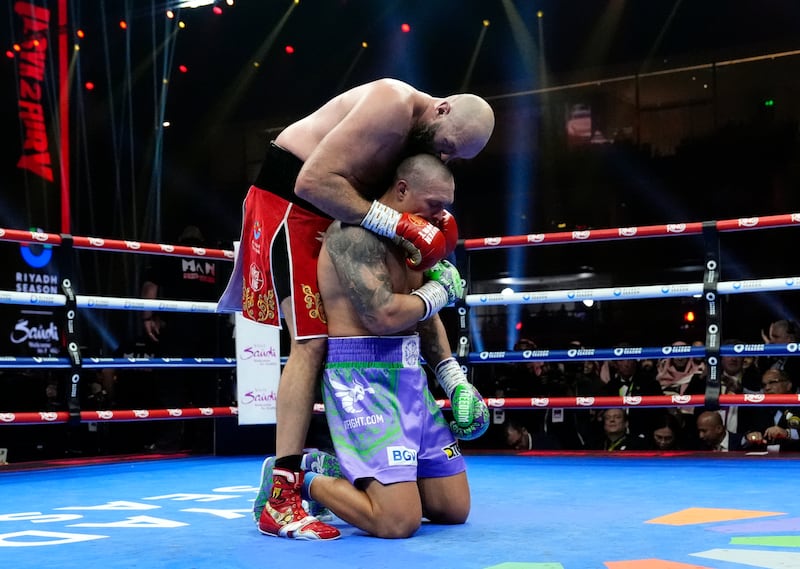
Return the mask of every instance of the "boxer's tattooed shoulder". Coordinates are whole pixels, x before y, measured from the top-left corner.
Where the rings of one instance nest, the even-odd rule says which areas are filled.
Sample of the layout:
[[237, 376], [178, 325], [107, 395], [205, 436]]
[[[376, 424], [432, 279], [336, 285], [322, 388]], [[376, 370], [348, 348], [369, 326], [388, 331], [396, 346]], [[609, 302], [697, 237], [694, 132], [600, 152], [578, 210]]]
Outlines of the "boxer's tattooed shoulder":
[[373, 317], [375, 312], [387, 304], [392, 298], [392, 281], [386, 264], [387, 246], [385, 242], [372, 233], [360, 227], [345, 226], [340, 229], [329, 232], [325, 245], [341, 282], [346, 289], [354, 308], [365, 318]]

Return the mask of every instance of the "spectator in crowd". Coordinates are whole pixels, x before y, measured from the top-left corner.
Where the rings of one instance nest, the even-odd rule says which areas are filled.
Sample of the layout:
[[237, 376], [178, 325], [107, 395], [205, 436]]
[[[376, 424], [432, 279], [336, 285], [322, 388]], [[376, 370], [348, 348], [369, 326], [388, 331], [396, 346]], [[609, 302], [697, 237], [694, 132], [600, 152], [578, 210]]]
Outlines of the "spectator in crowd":
[[[505, 366], [509, 373], [499, 377], [497, 384], [497, 396], [507, 398], [541, 398], [551, 396], [560, 389], [557, 368], [552, 367], [541, 361], [528, 361]], [[537, 448], [558, 449], [562, 447], [555, 434], [548, 427], [551, 422], [552, 409], [535, 409], [519, 409], [503, 411], [504, 425], [510, 422], [519, 426], [524, 426], [529, 436], [536, 439]], [[536, 350], [537, 346], [533, 339], [523, 337], [514, 346], [515, 351]], [[507, 430], [502, 435], [507, 440]], [[563, 418], [563, 408], [560, 414]]]
[[[662, 393], [666, 395], [681, 395], [685, 393], [692, 378], [695, 374], [699, 374], [702, 370], [702, 361], [688, 357], [682, 357], [664, 358], [658, 361], [657, 367], [656, 378], [661, 388]], [[672, 343], [672, 347], [681, 347], [688, 346], [687, 342], [681, 341], [676, 341]]]
[[653, 424], [656, 426], [652, 432], [652, 438], [651, 442], [653, 450], [663, 451], [680, 450], [683, 446], [683, 429], [680, 421], [672, 411], [664, 410], [660, 415], [659, 420]]
[[[794, 320], [783, 319], [772, 322], [766, 333], [762, 330], [762, 337], [765, 344], [781, 344], [796, 343], [798, 340], [798, 325]], [[767, 358], [765, 362], [759, 362], [760, 369], [765, 370], [769, 368], [782, 370], [786, 371], [789, 378], [792, 382], [792, 390], [795, 391], [800, 387], [797, 382], [800, 378], [800, 358], [792, 356], [775, 356]]]
[[[621, 359], [613, 362], [614, 371], [610, 377], [604, 395], [637, 396], [662, 395], [662, 391], [658, 382], [652, 374], [639, 368], [639, 362], [635, 359]], [[647, 439], [654, 428], [658, 413], [658, 409], [646, 409], [629, 409], [628, 414], [629, 428], [631, 433], [635, 435], [642, 435]], [[631, 347], [626, 342], [614, 347]]]
[[[557, 432], [563, 448], [580, 450], [589, 446], [594, 435], [593, 427], [597, 425], [596, 410], [567, 408], [567, 409], [551, 409], [550, 417], [553, 424], [552, 432]], [[599, 374], [600, 366], [599, 362], [587, 360], [565, 362], [560, 366], [562, 387], [557, 391], [552, 391], [547, 395], [554, 396], [581, 397], [592, 397], [605, 393], [607, 386]], [[579, 350], [585, 348], [580, 340], [572, 340], [567, 348]]]
[[[216, 260], [210, 258], [162, 256], [152, 258], [154, 262], [146, 268], [141, 297], [148, 299], [159, 298], [188, 301], [215, 302], [220, 295], [223, 276]], [[221, 320], [219, 315], [182, 312], [155, 312], [147, 310], [141, 313], [145, 334], [157, 347], [159, 357], [212, 357], [218, 355]], [[166, 408], [209, 407], [217, 404], [217, 372], [213, 369], [191, 368], [174, 368], [160, 375], [157, 385], [160, 405]], [[212, 424], [206, 420], [183, 421], [163, 421], [162, 434], [154, 444], [154, 450], [173, 451], [189, 446], [200, 452], [210, 450]], [[178, 238], [178, 245], [199, 248], [206, 247], [205, 237], [197, 226], [187, 225]], [[191, 433], [183, 432], [187, 427]]]
[[[736, 355], [720, 356], [720, 394], [758, 393], [761, 389], [761, 382], [758, 370], [753, 366], [744, 368], [744, 357]], [[730, 406], [719, 409], [726, 430], [737, 435], [743, 434], [740, 424], [752, 423], [752, 416], [755, 408], [744, 406]], [[692, 379], [686, 392], [688, 394], [704, 394], [706, 390], [706, 373], [697, 373]], [[723, 345], [733, 345], [745, 343], [737, 339], [724, 340]], [[703, 408], [697, 407], [693, 409], [693, 416], [692, 420], [696, 422], [697, 416], [702, 412]]]
[[628, 418], [623, 408], [608, 408], [603, 413], [603, 431], [604, 435], [600, 441], [594, 447], [599, 450], [612, 451], [619, 451], [642, 450], [646, 449], [646, 441], [644, 435], [631, 434], [628, 429]]
[[505, 421], [504, 427], [506, 442], [507, 446], [512, 449], [522, 451], [535, 449], [533, 437], [525, 425], [514, 419]]
[[716, 411], [704, 411], [697, 417], [697, 433], [700, 443], [700, 449], [722, 452], [741, 450], [742, 446], [740, 438], [730, 433], [726, 430], [720, 413]]
[[[800, 451], [800, 435], [798, 431], [800, 427], [800, 406], [780, 406], [760, 406], [753, 409], [757, 412], [753, 418], [753, 423], [747, 430], [744, 441], [747, 448], [766, 448], [773, 451]], [[783, 370], [773, 368], [765, 371], [762, 377], [763, 392], [768, 395], [796, 393], [792, 388], [792, 381]]]

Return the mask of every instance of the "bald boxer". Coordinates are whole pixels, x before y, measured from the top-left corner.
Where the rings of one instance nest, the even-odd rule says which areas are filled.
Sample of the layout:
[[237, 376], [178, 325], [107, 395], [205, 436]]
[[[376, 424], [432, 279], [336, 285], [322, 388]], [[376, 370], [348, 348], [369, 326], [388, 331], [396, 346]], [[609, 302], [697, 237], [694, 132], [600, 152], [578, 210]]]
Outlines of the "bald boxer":
[[[456, 437], [472, 440], [488, 428], [489, 414], [485, 403], [452, 357], [438, 310], [463, 296], [463, 284], [456, 268], [445, 260], [424, 273], [408, 269], [403, 250], [392, 242], [358, 226], [335, 222], [327, 231], [319, 259], [318, 282], [329, 319], [328, 350], [323, 379], [323, 396], [331, 434], [345, 479], [312, 474], [305, 476], [306, 497], [327, 507], [340, 518], [373, 535], [386, 538], [404, 538], [413, 535], [420, 526], [423, 515], [433, 523], [464, 524], [470, 509], [470, 492], [464, 464]], [[410, 157], [401, 164], [394, 183], [379, 201], [397, 211], [412, 213], [437, 223], [453, 199], [453, 178], [446, 166], [430, 155]], [[419, 364], [421, 352], [449, 397], [470, 411], [448, 424], [428, 388], [427, 376]]]
[[[280, 326], [280, 315], [286, 320], [291, 339], [289, 356], [282, 374], [277, 397], [276, 472], [291, 472], [292, 483], [276, 474], [263, 482], [253, 506], [256, 519], [267, 503], [281, 525], [301, 523], [306, 515], [299, 503], [298, 482], [302, 477], [301, 460], [311, 416], [315, 387], [326, 349], [327, 324], [316, 281], [316, 261], [320, 248], [319, 236], [335, 218], [400, 243], [410, 264], [421, 270], [443, 258], [449, 241], [434, 223], [419, 223], [373, 199], [384, 192], [402, 159], [422, 151], [444, 160], [473, 158], [485, 147], [494, 127], [494, 112], [485, 100], [469, 93], [436, 98], [395, 79], [381, 79], [343, 92], [306, 117], [285, 128], [269, 146], [261, 171], [246, 197], [240, 246], [231, 279], [218, 304], [221, 311], [241, 310], [246, 318], [266, 325]], [[314, 532], [320, 540], [338, 537], [336, 528], [314, 521], [306, 527], [306, 538]], [[276, 265], [272, 256], [273, 242], [280, 232], [285, 238], [283, 269]]]

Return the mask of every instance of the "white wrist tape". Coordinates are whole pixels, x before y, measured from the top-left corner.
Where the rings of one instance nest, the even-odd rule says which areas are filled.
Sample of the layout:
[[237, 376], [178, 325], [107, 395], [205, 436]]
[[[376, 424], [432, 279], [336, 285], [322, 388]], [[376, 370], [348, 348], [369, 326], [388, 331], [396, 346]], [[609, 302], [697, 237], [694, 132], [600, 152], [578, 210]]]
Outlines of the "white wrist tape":
[[420, 321], [426, 320], [434, 314], [438, 313], [441, 309], [447, 305], [449, 301], [447, 291], [442, 285], [435, 281], [429, 281], [417, 289], [410, 293], [419, 297], [425, 302], [426, 312]]
[[373, 201], [369, 210], [360, 223], [361, 226], [376, 234], [392, 239], [395, 238], [397, 225], [401, 218], [401, 214], [395, 210], [377, 201]]
[[458, 385], [464, 384], [468, 383], [466, 376], [455, 358], [451, 357], [440, 362], [435, 368], [435, 373], [438, 384], [442, 387], [449, 398], [451, 398], [453, 393]]

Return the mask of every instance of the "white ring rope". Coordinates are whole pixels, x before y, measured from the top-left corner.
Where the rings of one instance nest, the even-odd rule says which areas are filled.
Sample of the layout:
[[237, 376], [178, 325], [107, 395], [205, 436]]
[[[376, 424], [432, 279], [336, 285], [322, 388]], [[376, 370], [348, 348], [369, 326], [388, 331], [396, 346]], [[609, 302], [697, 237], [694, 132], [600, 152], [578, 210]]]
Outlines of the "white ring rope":
[[[77, 308], [129, 310], [140, 310], [197, 313], [217, 313], [217, 302], [209, 302], [133, 298], [102, 296], [75, 295]], [[66, 302], [66, 296], [61, 294], [30, 293], [0, 290], [0, 304], [34, 305], [41, 306], [64, 306]]]
[[[585, 300], [601, 301], [606, 300], [626, 300], [699, 296], [703, 294], [704, 288], [703, 283], [681, 283], [677, 284], [642, 285], [565, 290], [470, 294], [466, 295], [464, 301], [469, 306], [540, 304], [563, 302], [579, 302]], [[756, 279], [740, 281], [717, 282], [717, 293], [722, 294], [733, 294], [797, 290], [800, 286], [800, 277], [791, 276], [765, 279]]]

